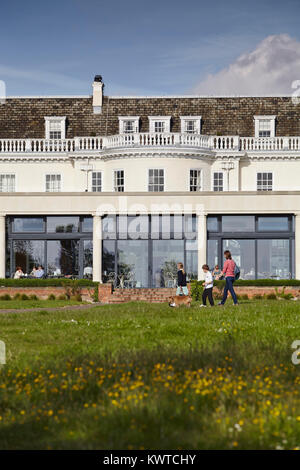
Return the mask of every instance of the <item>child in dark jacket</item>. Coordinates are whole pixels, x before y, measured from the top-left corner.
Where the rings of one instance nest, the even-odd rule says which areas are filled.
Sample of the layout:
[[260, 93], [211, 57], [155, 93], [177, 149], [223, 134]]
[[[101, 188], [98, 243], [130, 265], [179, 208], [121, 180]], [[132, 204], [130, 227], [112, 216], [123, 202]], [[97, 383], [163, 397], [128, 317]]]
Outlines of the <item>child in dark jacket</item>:
[[179, 295], [183, 293], [183, 295], [188, 295], [188, 291], [186, 279], [186, 274], [184, 270], [184, 267], [182, 263], [178, 263], [177, 265], [178, 271], [177, 275], [178, 279], [177, 282], [177, 286], [176, 295]]

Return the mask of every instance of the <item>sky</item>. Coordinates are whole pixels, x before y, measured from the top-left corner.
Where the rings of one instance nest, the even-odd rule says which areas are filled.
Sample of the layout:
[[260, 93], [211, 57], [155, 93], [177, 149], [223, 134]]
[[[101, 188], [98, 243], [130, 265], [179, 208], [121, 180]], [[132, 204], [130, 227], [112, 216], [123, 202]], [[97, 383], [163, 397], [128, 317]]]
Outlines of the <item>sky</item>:
[[105, 95], [135, 95], [150, 96], [159, 95], [287, 94], [292, 92], [292, 83], [300, 79], [300, 0], [294, 0], [237, 0], [204, 0], [154, 0], [150, 1], [136, 0], [51, 0], [51, 2], [17, 0], [0, 3], [0, 80], [5, 81], [7, 96], [42, 95], [88, 95], [92, 93], [92, 81], [96, 74], [102, 75], [105, 86]]

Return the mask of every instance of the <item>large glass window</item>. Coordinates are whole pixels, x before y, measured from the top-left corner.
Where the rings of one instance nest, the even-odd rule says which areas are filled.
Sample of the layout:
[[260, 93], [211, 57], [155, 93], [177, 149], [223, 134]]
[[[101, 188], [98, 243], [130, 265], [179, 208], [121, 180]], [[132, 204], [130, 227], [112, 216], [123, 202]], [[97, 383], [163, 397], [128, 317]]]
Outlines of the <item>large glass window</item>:
[[218, 265], [218, 245], [219, 247], [218, 240], [216, 239], [209, 239], [207, 245], [207, 263], [211, 271], [212, 270], [213, 270], [216, 265]]
[[85, 278], [92, 279], [93, 275], [93, 241], [91, 240], [83, 240], [83, 277]]
[[261, 231], [288, 231], [289, 229], [289, 219], [287, 216], [279, 217], [264, 216], [259, 216], [258, 219], [258, 230]]
[[113, 240], [103, 240], [102, 251], [102, 264], [103, 278], [103, 282], [115, 282], [116, 278], [115, 265], [115, 258], [116, 242]]
[[186, 261], [185, 268], [187, 275], [187, 280], [197, 279], [198, 277], [198, 244], [197, 240], [186, 240], [185, 251], [186, 249]]
[[234, 260], [240, 268], [240, 275], [241, 279], [255, 279], [255, 240], [230, 239], [231, 240], [223, 240], [223, 251], [228, 250], [230, 251]]
[[82, 232], [93, 232], [93, 217], [84, 217], [82, 221]]
[[118, 284], [122, 287], [134, 287], [139, 288], [148, 286], [148, 242], [141, 240], [120, 240], [117, 242], [118, 258]]
[[207, 229], [210, 233], [210, 231], [217, 232], [219, 230], [218, 221], [218, 217], [210, 216], [211, 217], [207, 217]]
[[19, 266], [21, 267], [24, 274], [30, 274], [34, 266], [44, 265], [44, 241], [38, 240], [14, 240], [12, 245], [13, 253], [13, 268], [15, 269]]
[[58, 217], [50, 216], [48, 217], [47, 218], [47, 232], [50, 233], [63, 233], [78, 232], [79, 230], [79, 217], [75, 216], [76, 217]]
[[290, 270], [289, 239], [264, 239], [257, 241], [258, 272], [257, 273], [258, 278], [263, 278], [288, 279], [292, 277]]
[[41, 217], [37, 218], [25, 217], [14, 217], [12, 223], [12, 232], [17, 233], [32, 233], [36, 232], [38, 233], [43, 232], [45, 231], [44, 224], [44, 219]]
[[184, 240], [153, 240], [153, 268], [152, 279], [154, 287], [175, 287], [177, 280], [177, 262], [184, 262]]
[[255, 217], [250, 215], [251, 216], [245, 215], [247, 216], [223, 216], [222, 219], [222, 231], [225, 232], [254, 232], [255, 230]]
[[47, 270], [48, 276], [74, 276], [78, 275], [79, 241], [77, 240], [51, 240], [47, 242]]

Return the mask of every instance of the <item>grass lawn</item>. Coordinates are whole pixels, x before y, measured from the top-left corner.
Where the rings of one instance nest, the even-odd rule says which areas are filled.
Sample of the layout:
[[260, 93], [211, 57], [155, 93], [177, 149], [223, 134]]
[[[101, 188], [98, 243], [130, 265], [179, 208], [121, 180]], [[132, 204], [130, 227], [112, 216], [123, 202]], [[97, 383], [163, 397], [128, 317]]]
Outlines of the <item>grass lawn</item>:
[[132, 303], [91, 308], [83, 311], [33, 312], [0, 315], [0, 339], [7, 344], [7, 364], [0, 372], [0, 449], [269, 449], [300, 449], [300, 366], [291, 364], [292, 342], [300, 338], [300, 302], [275, 300], [245, 302], [234, 308], [229, 301], [227, 307], [201, 308], [195, 302], [191, 308], [172, 309], [165, 304]]
[[4, 300], [0, 300], [0, 314], [1, 310], [12, 309], [17, 309], [38, 308], [51, 308], [62, 307], [70, 305], [77, 305], [86, 304], [83, 302], [72, 300], [32, 300], [30, 299], [25, 301], [21, 300], [10, 300], [6, 301]]

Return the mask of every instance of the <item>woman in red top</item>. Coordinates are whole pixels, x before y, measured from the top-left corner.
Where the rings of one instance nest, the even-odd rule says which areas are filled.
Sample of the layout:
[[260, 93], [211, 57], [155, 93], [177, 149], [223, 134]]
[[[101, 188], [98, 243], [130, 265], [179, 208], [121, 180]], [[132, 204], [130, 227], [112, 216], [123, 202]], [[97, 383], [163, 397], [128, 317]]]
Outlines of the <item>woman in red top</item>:
[[236, 305], [238, 304], [236, 295], [233, 287], [233, 283], [235, 279], [235, 273], [234, 275], [235, 267], [235, 263], [232, 259], [230, 250], [226, 250], [224, 253], [226, 261], [225, 261], [222, 272], [218, 278], [225, 275], [225, 282], [226, 280], [222, 301], [218, 304], [220, 305], [224, 305], [226, 301], [228, 293], [228, 291], [230, 291], [234, 304]]

